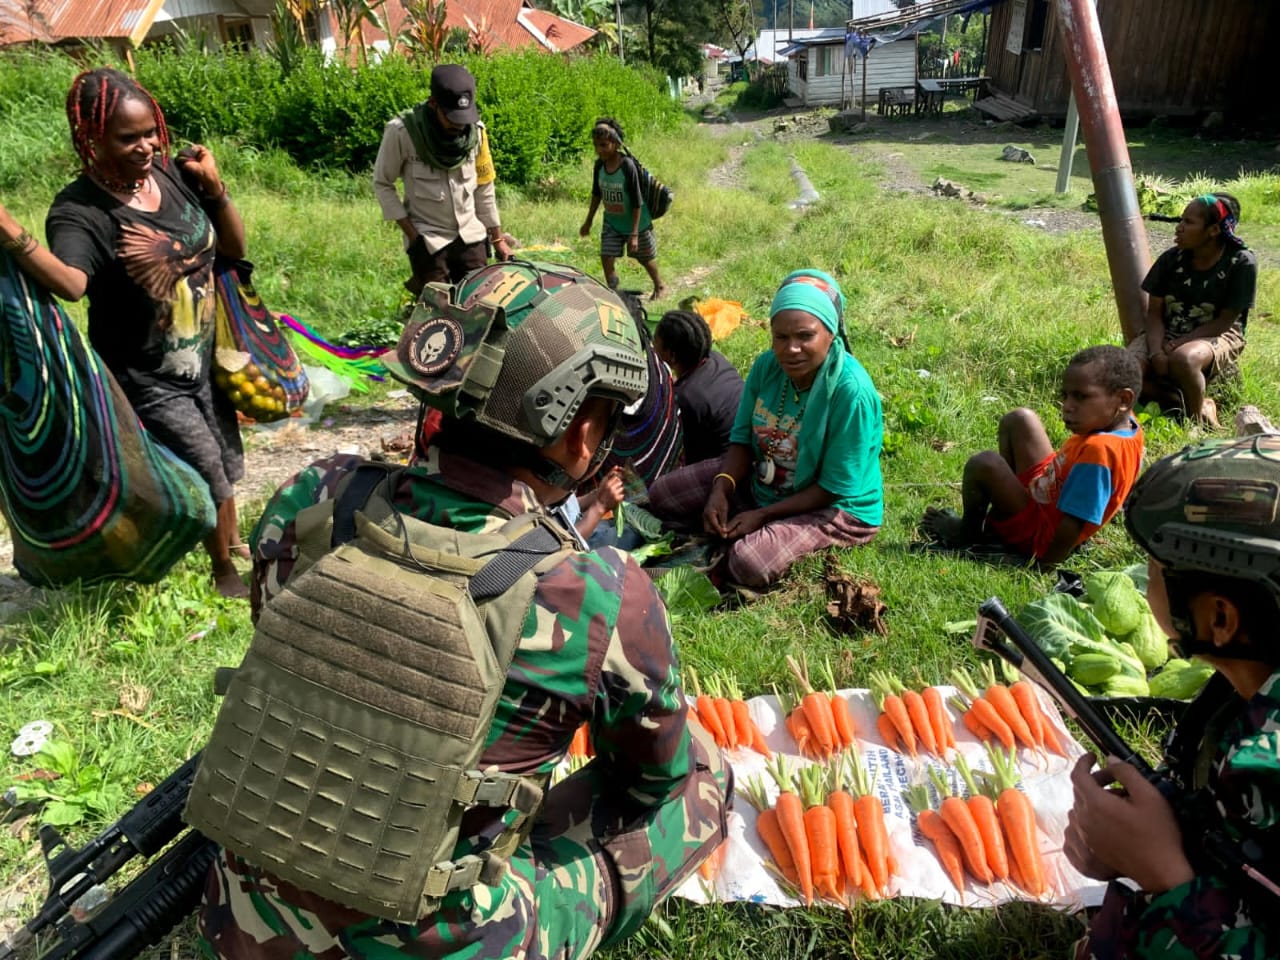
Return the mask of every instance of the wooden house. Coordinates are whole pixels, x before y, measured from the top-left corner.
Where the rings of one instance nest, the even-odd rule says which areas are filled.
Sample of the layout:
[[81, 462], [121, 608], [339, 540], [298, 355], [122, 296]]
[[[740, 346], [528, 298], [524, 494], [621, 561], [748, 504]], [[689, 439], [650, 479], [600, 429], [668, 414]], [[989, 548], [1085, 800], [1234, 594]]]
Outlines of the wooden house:
[[914, 35], [892, 43], [874, 46], [865, 59], [846, 52], [846, 31], [842, 26], [806, 32], [814, 35], [796, 39], [780, 48], [778, 54], [788, 60], [788, 86], [793, 96], [805, 107], [857, 103], [861, 96], [865, 71], [865, 87], [869, 101], [874, 101], [881, 87], [914, 87], [917, 69], [916, 39]]
[[[1275, 114], [1275, 102], [1262, 94], [1273, 81], [1265, 66], [1280, 36], [1280, 5], [1273, 0], [1102, 0], [1096, 7], [1120, 111], [1128, 119], [1202, 114], [1214, 111], [1255, 116], [1260, 108]], [[1065, 115], [1071, 89], [1055, 0], [1003, 0], [992, 8], [988, 35], [986, 72], [992, 89], [1041, 115], [1055, 119]]]

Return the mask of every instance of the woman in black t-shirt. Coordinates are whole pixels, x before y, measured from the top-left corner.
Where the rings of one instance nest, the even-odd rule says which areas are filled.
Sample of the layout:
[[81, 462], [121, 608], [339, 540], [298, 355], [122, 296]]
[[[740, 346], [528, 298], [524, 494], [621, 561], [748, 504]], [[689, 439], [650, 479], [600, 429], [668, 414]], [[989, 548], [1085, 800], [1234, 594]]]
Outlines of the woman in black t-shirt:
[[1175, 246], [1159, 257], [1141, 284], [1149, 299], [1144, 331], [1128, 344], [1143, 364], [1144, 378], [1142, 399], [1181, 408], [1186, 415], [1216, 426], [1218, 421], [1215, 402], [1204, 394], [1209, 379], [1235, 370], [1244, 347], [1247, 315], [1254, 302], [1257, 276], [1257, 258], [1234, 233], [1240, 211], [1238, 201], [1227, 192], [1199, 196], [1186, 205], [1175, 231]]
[[216, 588], [225, 596], [248, 596], [229, 555], [239, 541], [233, 486], [243, 473], [243, 453], [234, 411], [227, 399], [214, 391], [210, 379], [215, 308], [214, 253], [237, 259], [245, 256], [245, 230], [210, 152], [199, 144], [168, 160], [169, 137], [162, 112], [149, 93], [124, 72], [105, 68], [82, 73], [74, 80], [66, 102], [72, 140], [82, 163], [82, 174], [58, 194], [45, 224], [50, 247], [47, 251], [0, 206], [0, 242], [30, 276], [67, 302], [89, 297], [89, 341], [120, 384], [140, 420], [155, 437], [205, 478], [217, 508], [217, 526], [206, 542]]
[[687, 464], [721, 457], [729, 445], [729, 438], [744, 386], [743, 377], [723, 355], [712, 349], [712, 334], [706, 321], [697, 312], [680, 310], [666, 312], [657, 325], [654, 336], [654, 351], [672, 370], [684, 434], [684, 456]]

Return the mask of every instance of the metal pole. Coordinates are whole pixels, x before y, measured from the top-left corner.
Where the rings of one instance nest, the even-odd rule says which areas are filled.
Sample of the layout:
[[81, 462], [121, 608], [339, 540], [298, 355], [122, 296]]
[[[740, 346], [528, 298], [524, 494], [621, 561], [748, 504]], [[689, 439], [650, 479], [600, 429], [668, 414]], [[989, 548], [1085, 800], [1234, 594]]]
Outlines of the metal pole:
[[1073, 90], [1078, 106], [1097, 200], [1114, 293], [1126, 342], [1142, 332], [1147, 298], [1139, 286], [1150, 264], [1148, 241], [1133, 182], [1130, 159], [1097, 15], [1091, 0], [1055, 0]]
[[[1064, 136], [1060, 154], [1055, 191], [1058, 195], [1065, 194], [1068, 190], [1069, 180], [1072, 170], [1079, 126], [1079, 115], [1073, 90], [1069, 94], [1068, 108], [1064, 128]], [[1096, 11], [1097, 0], [1093, 0], [1093, 4]]]
[[1079, 116], [1075, 100], [1074, 91], [1069, 96], [1068, 108], [1065, 122], [1064, 135], [1061, 147], [1055, 191], [1059, 195], [1067, 193], [1072, 169], [1079, 125]]

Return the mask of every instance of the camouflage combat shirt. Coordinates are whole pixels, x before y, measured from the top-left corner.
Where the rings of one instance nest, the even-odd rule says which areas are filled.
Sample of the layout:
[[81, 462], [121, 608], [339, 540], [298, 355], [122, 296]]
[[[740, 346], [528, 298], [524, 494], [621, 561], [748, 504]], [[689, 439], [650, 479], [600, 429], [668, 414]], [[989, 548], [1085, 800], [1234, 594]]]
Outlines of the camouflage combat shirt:
[[[602, 760], [609, 817], [620, 825], [669, 804], [695, 775], [695, 756], [666, 612], [648, 576], [625, 553], [606, 549], [575, 554], [540, 577], [523, 636], [510, 667], [481, 763], [524, 775], [549, 775], [563, 757], [579, 724], [590, 721], [593, 750]], [[285, 932], [229, 906], [225, 884], [238, 885], [242, 902], [284, 904], [305, 928], [332, 933], [346, 948], [338, 954], [315, 948], [316, 956], [490, 956], [496, 931], [503, 930], [503, 956], [524, 955], [521, 938], [531, 935], [505, 902], [478, 888], [451, 893], [437, 913], [412, 926], [366, 916], [288, 885], [225, 851], [217, 866], [221, 876], [213, 882], [200, 925], [222, 956], [279, 956], [274, 950], [257, 948], [271, 935]], [[538, 505], [527, 485], [495, 470], [433, 449], [404, 473], [393, 500], [398, 509], [422, 520], [470, 532], [488, 532]], [[275, 494], [254, 532], [255, 564], [252, 584], [254, 615], [284, 587], [297, 555], [293, 519], [301, 509], [333, 496], [340, 479], [362, 462], [357, 456], [339, 456], [308, 466]], [[468, 814], [458, 856], [485, 846], [505, 825], [496, 813], [482, 807]], [[667, 872], [656, 849], [637, 868], [661, 886]], [[552, 817], [596, 819], [598, 812], [548, 810]], [[268, 918], [279, 906], [259, 912]]]
[[[1265, 928], [1256, 924], [1239, 885], [1229, 887], [1222, 876], [1204, 871], [1189, 882], [1155, 895], [1134, 890], [1120, 882], [1111, 882], [1101, 910], [1090, 925], [1089, 938], [1080, 945], [1076, 960], [1118, 960], [1122, 958], [1161, 958], [1165, 960], [1209, 960], [1215, 958], [1258, 960], [1280, 956], [1280, 941], [1273, 922]], [[1235, 842], [1253, 840], [1272, 852], [1280, 845], [1280, 674], [1274, 672], [1250, 701], [1219, 713], [1209, 725], [1202, 745], [1213, 747], [1206, 784], [1223, 819], [1228, 836]], [[1266, 919], [1270, 921], [1280, 902], [1272, 899]], [[1273, 881], [1280, 871], [1267, 871]]]

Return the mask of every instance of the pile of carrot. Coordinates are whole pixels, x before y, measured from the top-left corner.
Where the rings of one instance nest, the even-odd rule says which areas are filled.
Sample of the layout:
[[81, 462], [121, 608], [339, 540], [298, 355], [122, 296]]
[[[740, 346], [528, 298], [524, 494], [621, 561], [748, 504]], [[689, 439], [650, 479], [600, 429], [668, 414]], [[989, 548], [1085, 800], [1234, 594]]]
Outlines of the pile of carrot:
[[890, 849], [883, 808], [856, 750], [828, 765], [808, 765], [793, 776], [782, 757], [777, 758], [767, 767], [779, 790], [776, 802], [770, 806], [764, 785], [757, 777], [747, 783], [745, 793], [758, 812], [757, 830], [769, 851], [776, 869], [808, 905], [817, 897], [847, 905], [855, 890], [874, 900], [887, 895], [890, 878], [898, 870]]
[[945, 761], [948, 751], [955, 747], [953, 722], [947, 712], [943, 693], [936, 687], [927, 687], [922, 693], [909, 689], [900, 680], [882, 672], [873, 672], [870, 679], [872, 693], [881, 712], [877, 718], [877, 729], [887, 747], [916, 757], [920, 747], [933, 756]]
[[1017, 789], [1016, 754], [1006, 755], [988, 745], [996, 774], [983, 775], [987, 782], [980, 786], [961, 754], [956, 754], [956, 766], [969, 790], [967, 798], [954, 794], [941, 770], [930, 768], [929, 775], [940, 801], [936, 811], [930, 806], [926, 787], [921, 783], [903, 792], [915, 815], [920, 833], [932, 842], [942, 868], [955, 887], [963, 893], [966, 875], [983, 885], [1011, 882], [1035, 898], [1044, 895], [1047, 885], [1036, 832], [1035, 813], [1026, 795]]
[[727, 675], [708, 678], [705, 691], [696, 673], [691, 666], [686, 671], [694, 697], [693, 711], [702, 725], [712, 736], [721, 749], [751, 749], [768, 758], [772, 756], [762, 733], [752, 718], [749, 709], [735, 680]]
[[1007, 750], [1016, 750], [1020, 745], [1043, 754], [1047, 750], [1065, 757], [1066, 753], [1051, 720], [1044, 714], [1036, 691], [1029, 681], [1021, 680], [1008, 687], [999, 683], [990, 662], [983, 665], [981, 679], [986, 688], [981, 690], [968, 670], [961, 668], [953, 672], [952, 680], [960, 694], [951, 701], [961, 712], [961, 721], [974, 736], [985, 742], [996, 740]]
[[826, 760], [852, 747], [855, 739], [855, 728], [847, 701], [838, 693], [830, 663], [825, 664], [823, 678], [827, 686], [826, 690], [816, 690], [809, 679], [807, 663], [798, 662], [788, 655], [787, 662], [794, 679], [794, 695], [790, 697], [775, 689], [785, 718], [785, 725], [802, 755], [813, 759]]

